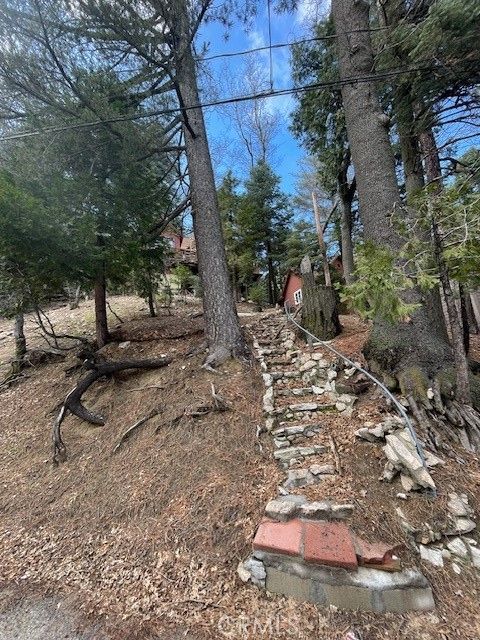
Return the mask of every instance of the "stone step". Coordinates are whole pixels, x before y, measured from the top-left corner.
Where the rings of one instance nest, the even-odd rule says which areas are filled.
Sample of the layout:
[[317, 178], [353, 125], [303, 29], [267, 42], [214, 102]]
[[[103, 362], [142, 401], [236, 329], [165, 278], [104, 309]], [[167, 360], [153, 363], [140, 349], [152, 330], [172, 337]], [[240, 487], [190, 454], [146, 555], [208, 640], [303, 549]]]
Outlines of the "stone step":
[[321, 425], [317, 424], [306, 423], [299, 425], [291, 425], [287, 422], [288, 426], [284, 426], [276, 428], [271, 432], [274, 437], [279, 438], [283, 437], [286, 438], [303, 436], [307, 437], [311, 437], [321, 429]]
[[279, 380], [283, 378], [300, 378], [302, 374], [298, 371], [280, 371], [276, 370], [278, 371], [270, 371], [270, 375], [272, 376], [274, 380]]
[[[325, 476], [332, 476], [335, 472], [333, 465], [313, 465], [308, 469], [292, 469], [288, 470], [287, 479], [283, 482], [283, 487], [288, 490], [314, 485], [322, 482]], [[316, 472], [312, 474], [312, 469]], [[317, 472], [321, 470], [322, 473]]]
[[308, 457], [316, 455], [322, 455], [327, 451], [327, 447], [320, 445], [313, 445], [311, 446], [301, 446], [282, 448], [274, 451], [274, 458], [279, 462], [288, 464], [293, 459], [300, 461]]
[[314, 392], [312, 387], [300, 387], [298, 388], [294, 388], [280, 389], [275, 392], [276, 396], [282, 397], [299, 396], [312, 395]]
[[296, 413], [313, 412], [326, 412], [336, 410], [336, 404], [323, 404], [311, 402], [307, 402], [305, 403], [293, 404], [280, 407], [276, 407], [274, 410], [274, 415], [281, 415], [289, 413], [293, 414], [294, 418]]

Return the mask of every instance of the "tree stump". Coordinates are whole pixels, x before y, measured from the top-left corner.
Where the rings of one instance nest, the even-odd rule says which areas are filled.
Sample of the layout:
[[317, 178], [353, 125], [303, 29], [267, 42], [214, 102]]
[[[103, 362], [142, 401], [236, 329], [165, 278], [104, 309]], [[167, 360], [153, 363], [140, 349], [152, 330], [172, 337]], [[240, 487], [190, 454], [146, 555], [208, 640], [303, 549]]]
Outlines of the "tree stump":
[[300, 267], [303, 281], [302, 290], [302, 326], [321, 340], [330, 340], [339, 334], [341, 329], [338, 312], [338, 302], [333, 287], [316, 284], [309, 257], [305, 256], [302, 261]]

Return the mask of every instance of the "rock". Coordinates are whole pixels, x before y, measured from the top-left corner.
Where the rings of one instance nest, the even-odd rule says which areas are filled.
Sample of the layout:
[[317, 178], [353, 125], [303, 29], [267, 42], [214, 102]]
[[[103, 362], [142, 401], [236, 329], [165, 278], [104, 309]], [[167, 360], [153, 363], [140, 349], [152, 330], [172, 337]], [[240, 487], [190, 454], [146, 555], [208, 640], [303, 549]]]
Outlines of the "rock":
[[330, 382], [336, 378], [337, 378], [337, 371], [333, 369], [329, 369], [327, 373], [327, 378]]
[[403, 500], [407, 500], [408, 498], [407, 494], [399, 492], [399, 493], [396, 494], [396, 497]]
[[432, 548], [421, 544], [419, 545], [420, 555], [421, 559], [428, 562], [434, 566], [439, 567], [443, 567], [444, 565], [442, 553], [441, 549]]
[[274, 429], [275, 425], [275, 418], [271, 417], [267, 417], [266, 420], [265, 424], [267, 432], [271, 432]]
[[243, 564], [244, 568], [248, 571], [250, 575], [250, 579], [252, 583], [260, 587], [265, 587], [266, 571], [263, 562], [255, 558], [249, 557]]
[[266, 505], [265, 512], [268, 517], [278, 521], [286, 521], [292, 518], [296, 515], [298, 509], [298, 505], [292, 501], [278, 500], [272, 500]]
[[272, 414], [274, 411], [274, 394], [273, 385], [267, 388], [267, 389], [263, 397], [263, 411], [267, 414]]
[[313, 394], [318, 395], [322, 395], [325, 391], [325, 389], [321, 387], [313, 385], [312, 386], [312, 390]]
[[316, 403], [298, 403], [300, 404], [295, 404], [289, 405], [288, 409], [295, 412], [314, 411], [318, 408], [318, 404]]
[[469, 549], [472, 561], [473, 566], [478, 570], [480, 570], [480, 550], [477, 548], [473, 546], [469, 545]]
[[322, 445], [316, 445], [309, 447], [290, 447], [283, 449], [278, 450], [274, 452], [274, 457], [278, 460], [283, 462], [287, 462], [294, 458], [302, 458], [313, 455], [320, 454], [325, 452], [325, 447]]
[[300, 367], [300, 371], [302, 372], [306, 372], [311, 370], [317, 366], [317, 362], [314, 361], [314, 360], [310, 360], [308, 361]]
[[354, 509], [354, 505], [350, 504], [338, 504], [336, 505], [332, 505], [331, 512], [332, 518], [337, 519], [345, 519], [352, 515]]
[[401, 473], [400, 477], [400, 481], [403, 488], [406, 492], [410, 492], [418, 486], [413, 480], [411, 477], [403, 473]]
[[281, 501], [289, 502], [293, 503], [298, 506], [304, 504], [308, 502], [305, 496], [304, 496], [300, 494], [294, 495], [296, 494], [289, 494], [280, 498]]
[[251, 576], [250, 571], [245, 568], [243, 561], [239, 561], [237, 568], [237, 573], [240, 578], [242, 582], [247, 583], [250, 579]]
[[[423, 465], [419, 456], [414, 447], [407, 444], [404, 438], [398, 436], [398, 433], [386, 435], [387, 446], [385, 445], [384, 450], [388, 458], [395, 464], [394, 459], [398, 459], [400, 464], [413, 478], [420, 486], [427, 488], [436, 489], [435, 484], [427, 470]], [[392, 458], [388, 456], [391, 452]]]
[[262, 376], [264, 383], [265, 387], [271, 387], [273, 384], [273, 379], [272, 375], [265, 373], [263, 373]]
[[330, 516], [331, 512], [331, 505], [329, 501], [317, 501], [301, 505], [299, 511], [301, 516], [306, 518], [317, 519], [326, 519]]
[[284, 485], [287, 489], [299, 487], [304, 487], [315, 483], [315, 478], [309, 472], [307, 469], [293, 469], [288, 471], [288, 475]]
[[337, 402], [335, 405], [336, 409], [340, 412], [345, 410], [346, 408], [347, 410], [347, 405], [342, 402]]
[[390, 462], [387, 462], [385, 466], [384, 471], [381, 477], [380, 478], [381, 481], [392, 482], [398, 473], [398, 471], [394, 465]]
[[451, 514], [457, 517], [467, 517], [471, 514], [472, 510], [468, 507], [457, 493], [449, 493], [448, 495], [449, 499], [447, 505], [447, 507]]
[[446, 545], [447, 549], [455, 556], [459, 557], [463, 560], [467, 559], [469, 555], [467, 547], [461, 538], [457, 537], [449, 541]]
[[463, 517], [455, 517], [454, 520], [454, 527], [444, 532], [448, 536], [452, 535], [465, 534], [471, 531], [476, 528], [476, 523], [469, 518]]
[[428, 467], [434, 467], [438, 465], [445, 465], [445, 462], [430, 452], [425, 450], [424, 454], [425, 456], [426, 463]]
[[118, 348], [123, 349], [125, 349], [129, 347], [131, 343], [130, 341], [124, 341], [126, 342], [121, 342], [118, 344]]
[[365, 440], [372, 443], [377, 441], [377, 439], [372, 433], [371, 429], [370, 429], [366, 427], [363, 427], [354, 432], [356, 437], [357, 437]]
[[462, 574], [461, 573], [461, 568], [458, 564], [454, 563], [452, 563], [452, 568], [454, 572], [458, 575]]
[[328, 464], [322, 465], [314, 464], [309, 467], [309, 471], [315, 476], [320, 475], [331, 475], [335, 474], [335, 467], [332, 465]]

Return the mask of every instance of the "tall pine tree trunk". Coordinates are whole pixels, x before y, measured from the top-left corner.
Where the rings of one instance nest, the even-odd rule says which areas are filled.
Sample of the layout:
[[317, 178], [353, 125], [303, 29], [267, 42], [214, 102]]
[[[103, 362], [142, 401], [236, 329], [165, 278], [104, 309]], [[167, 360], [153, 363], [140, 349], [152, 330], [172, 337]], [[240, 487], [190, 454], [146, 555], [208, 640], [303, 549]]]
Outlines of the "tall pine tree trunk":
[[176, 22], [172, 24], [175, 43], [176, 80], [181, 101], [187, 109], [183, 112], [184, 122], [184, 132], [189, 174], [194, 227], [198, 259], [198, 269], [203, 291], [203, 301], [206, 336], [210, 353], [206, 363], [214, 366], [232, 356], [246, 356], [247, 346], [239, 324], [226, 258], [222, 228], [215, 183], [202, 109], [198, 107], [200, 103], [197, 82], [196, 69], [192, 51], [187, 0], [177, 0]]
[[[390, 216], [395, 206], [401, 204], [395, 170], [395, 164], [387, 127], [388, 121], [380, 106], [374, 82], [346, 83], [341, 87], [348, 135], [354, 167], [365, 239], [398, 255], [403, 242], [390, 223]], [[391, 382], [398, 381], [407, 395], [414, 395], [428, 402], [427, 392], [431, 380], [453, 361], [440, 305], [434, 298], [424, 299], [418, 290], [414, 289], [405, 294], [406, 301], [421, 304], [408, 321], [390, 324], [380, 318], [376, 318], [365, 352], [372, 368], [385, 373]], [[332, 0], [332, 9], [336, 28], [341, 80], [373, 74], [374, 63], [369, 30], [369, 10], [368, 3], [351, 0]]]
[[443, 239], [437, 221], [435, 197], [443, 188], [439, 154], [434, 134], [430, 128], [420, 133], [420, 141], [424, 157], [425, 167], [428, 184], [434, 186], [430, 202], [432, 240], [434, 245], [435, 260], [444, 297], [448, 320], [450, 327], [456, 378], [456, 398], [463, 404], [470, 405], [472, 401], [469, 378], [469, 366], [464, 341], [464, 332], [461, 315], [458, 311], [450, 279], [448, 266], [445, 260], [443, 252]]
[[26, 347], [26, 340], [24, 332], [24, 316], [23, 312], [18, 312], [15, 317], [13, 330], [15, 346], [15, 357], [12, 363], [12, 374], [16, 374], [20, 373], [23, 364], [23, 360], [27, 350]]
[[96, 340], [98, 349], [100, 349], [107, 344], [109, 339], [106, 297], [106, 283], [103, 265], [98, 271], [94, 286], [95, 323]]
[[337, 177], [337, 190], [339, 199], [340, 217], [341, 251], [342, 256], [343, 274], [347, 284], [353, 283], [354, 259], [352, 232], [353, 228], [352, 211], [352, 203], [355, 191], [355, 186], [348, 183], [348, 168], [350, 164], [350, 151], [348, 150], [340, 167]]

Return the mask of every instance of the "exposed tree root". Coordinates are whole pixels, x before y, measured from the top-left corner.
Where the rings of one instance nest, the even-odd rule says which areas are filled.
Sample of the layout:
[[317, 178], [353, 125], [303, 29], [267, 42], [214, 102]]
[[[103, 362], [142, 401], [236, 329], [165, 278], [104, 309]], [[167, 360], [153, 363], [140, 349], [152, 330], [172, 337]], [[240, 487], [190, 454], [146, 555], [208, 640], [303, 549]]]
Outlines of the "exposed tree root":
[[112, 453], [115, 454], [121, 447], [126, 440], [130, 438], [134, 431], [144, 424], [152, 418], [159, 414], [159, 409], [155, 408], [147, 415], [137, 421], [123, 433], [120, 439], [114, 448]]
[[426, 435], [429, 446], [437, 449], [441, 448], [448, 449], [448, 439], [471, 451], [480, 450], [480, 414], [476, 408], [459, 402], [455, 397], [455, 391], [449, 379], [449, 375], [443, 372], [432, 380], [427, 375], [420, 367], [410, 367], [402, 372], [398, 377], [399, 384], [416, 422]]
[[86, 390], [98, 379], [126, 369], [151, 369], [164, 367], [172, 362], [172, 358], [157, 358], [159, 359], [129, 360], [114, 362], [87, 360], [83, 365], [91, 371], [82, 379], [78, 383], [66, 397], [55, 420], [52, 433], [53, 443], [53, 461], [55, 465], [66, 460], [66, 447], [61, 436], [61, 426], [66, 416], [70, 413], [94, 425], [105, 425], [105, 419], [101, 416], [90, 411], [82, 404], [81, 399]]

